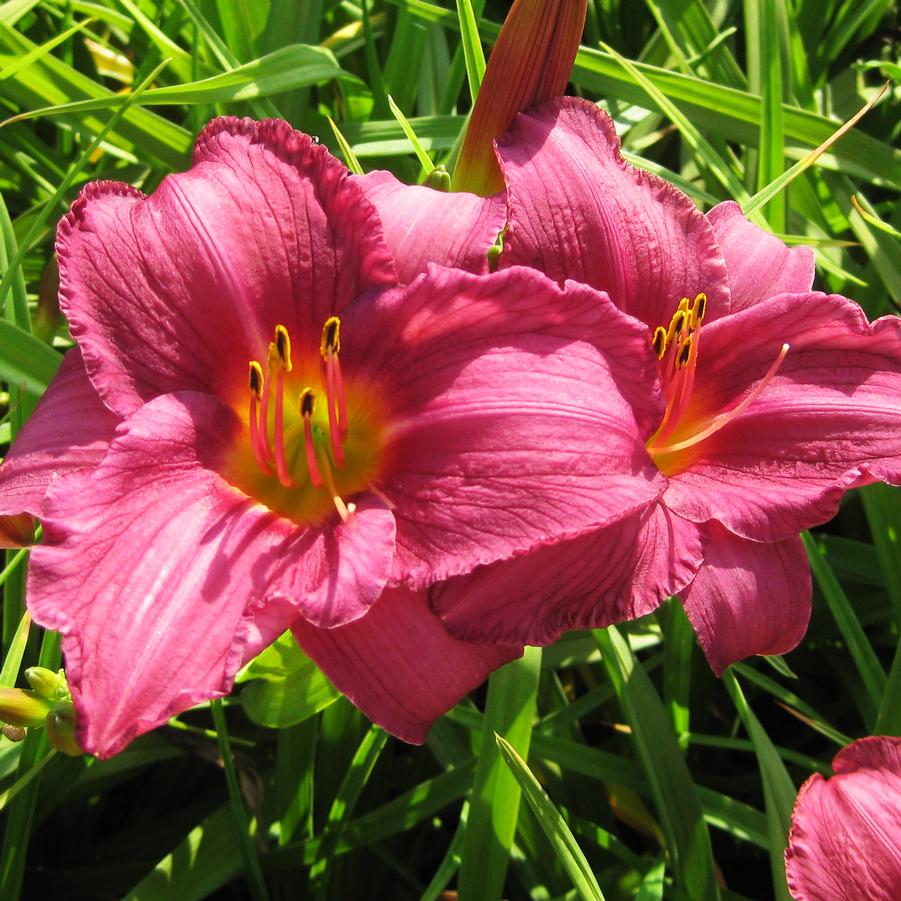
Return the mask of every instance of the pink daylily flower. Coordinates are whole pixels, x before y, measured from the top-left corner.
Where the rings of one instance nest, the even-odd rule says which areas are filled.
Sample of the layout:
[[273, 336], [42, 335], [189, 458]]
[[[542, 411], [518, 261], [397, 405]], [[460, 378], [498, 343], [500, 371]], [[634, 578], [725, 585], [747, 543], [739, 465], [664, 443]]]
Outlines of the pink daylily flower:
[[839, 751], [833, 761], [834, 776], [826, 780], [818, 773], [807, 780], [799, 791], [793, 812], [788, 848], [785, 853], [786, 873], [789, 889], [795, 901], [896, 901], [901, 884], [901, 737], [874, 736], [858, 740]]
[[832, 517], [846, 489], [877, 480], [901, 483], [901, 321], [891, 316], [870, 324], [853, 301], [811, 291], [815, 261], [809, 248], [790, 249], [746, 220], [735, 203], [723, 203], [704, 217], [684, 193], [623, 161], [611, 120], [587, 101], [564, 97], [521, 115], [497, 148], [507, 187], [508, 225], [499, 267], [527, 265], [569, 285], [573, 279], [607, 293], [619, 309], [645, 324], [647, 340], [640, 354], [652, 363], [636, 416], [643, 442], [667, 487], [659, 500], [612, 525], [432, 588], [432, 606], [458, 638], [545, 644], [569, 628], [599, 626], [649, 613], [668, 595], [679, 594], [712, 668], [719, 674], [732, 662], [752, 654], [779, 654], [794, 648], [806, 631], [811, 601], [810, 573], [798, 532]]
[[34, 515], [44, 522], [44, 542], [32, 551], [27, 603], [36, 623], [60, 631], [82, 748], [105, 757], [190, 705], [228, 692], [237, 669], [288, 627], [331, 679], [373, 719], [408, 741], [423, 741], [430, 722], [499, 665], [521, 654], [521, 642], [468, 642], [452, 637], [427, 605], [430, 584], [592, 529], [646, 507], [665, 487], [637, 432], [635, 387], [650, 377], [643, 329], [590, 286], [556, 283], [523, 267], [483, 277], [435, 266], [402, 287], [378, 217], [356, 180], [321, 147], [282, 122], [227, 119], [213, 121], [198, 138], [191, 170], [166, 178], [149, 198], [125, 185], [103, 181], [87, 186], [58, 229], [62, 305], [77, 343], [0, 470], [0, 516]]

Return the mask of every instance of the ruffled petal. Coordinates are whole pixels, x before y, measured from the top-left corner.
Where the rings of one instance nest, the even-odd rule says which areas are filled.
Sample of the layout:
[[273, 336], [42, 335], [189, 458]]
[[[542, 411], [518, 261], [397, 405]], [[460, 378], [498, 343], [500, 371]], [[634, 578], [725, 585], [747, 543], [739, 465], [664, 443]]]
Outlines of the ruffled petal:
[[747, 220], [738, 204], [732, 201], [726, 201], [712, 208], [707, 215], [726, 263], [731, 300], [731, 312], [735, 312], [780, 294], [810, 292], [815, 274], [815, 255], [812, 249], [804, 246], [788, 247], [780, 240]]
[[33, 414], [15, 440], [0, 469], [0, 546], [15, 546], [25, 539], [28, 544], [33, 536], [32, 517], [42, 518], [43, 502], [49, 485], [54, 478], [83, 467], [93, 467], [103, 458], [119, 419], [102, 404], [86, 375], [78, 347], [66, 354], [56, 374]]
[[[741, 402], [776, 359], [783, 341], [791, 345], [779, 371], [757, 399], [720, 431], [661, 465], [669, 473], [675, 461], [681, 471], [671, 479], [666, 502], [677, 513], [699, 523], [714, 518], [736, 533], [758, 541], [780, 540], [832, 517], [846, 488], [878, 480], [901, 483], [901, 319], [886, 316], [870, 325], [857, 305], [843, 297], [809, 294], [772, 298], [703, 329], [692, 404], [687, 415], [701, 423]], [[680, 439], [678, 431], [668, 441]]]
[[361, 359], [379, 381], [381, 394], [391, 406], [391, 437], [381, 489], [392, 504], [397, 523], [397, 547], [393, 579], [415, 589], [549, 542], [576, 535], [622, 517], [654, 500], [666, 486], [642, 443], [650, 424], [660, 413], [655, 361], [643, 325], [619, 313], [602, 294], [571, 282], [562, 289], [538, 272], [517, 268], [481, 278], [456, 271], [432, 268], [408, 288], [392, 292], [367, 305], [358, 321], [351, 317], [346, 329], [365, 351]]
[[680, 299], [705, 292], [709, 299], [707, 316], [710, 321], [729, 312], [729, 296], [726, 268], [707, 219], [686, 196], [661, 179], [628, 165], [619, 154], [620, 143], [610, 119], [589, 102], [574, 98], [561, 98], [519, 115], [510, 131], [498, 144], [498, 152], [508, 191], [509, 222], [501, 265], [521, 264], [534, 267], [559, 281], [571, 278], [606, 292], [620, 309], [642, 320], [652, 328], [669, 323]]
[[82, 349], [90, 379], [111, 409], [124, 416], [134, 411], [141, 402], [169, 391], [201, 389], [228, 399], [245, 389], [249, 359], [264, 360], [277, 323], [287, 326], [300, 353], [316, 353], [323, 322], [368, 288], [396, 283], [391, 255], [382, 239], [378, 215], [342, 165], [308, 137], [273, 119], [262, 123], [226, 117], [212, 121], [198, 138], [191, 170], [167, 177], [150, 198], [118, 182], [89, 183], [60, 225], [57, 238], [61, 284], [61, 306]]
[[[53, 482], [46, 501], [45, 543], [33, 549], [27, 603], [36, 622], [61, 632], [68, 676], [78, 715], [78, 741], [85, 750], [106, 757], [116, 752], [136, 736], [202, 700], [226, 694], [238, 667], [286, 629], [301, 607], [329, 594], [321, 557], [335, 545], [320, 541], [310, 548], [302, 539], [302, 530], [228, 485], [214, 470], [239, 425], [232, 411], [208, 395], [189, 392], [156, 398], [120, 426], [108, 453], [96, 469], [79, 471]], [[340, 594], [357, 591], [354, 578], [341, 576], [338, 559], [327, 558], [339, 590], [334, 609], [348, 610]], [[310, 597], [294, 598], [284, 589], [295, 582], [310, 590]], [[308, 563], [314, 572], [290, 581], [291, 566], [301, 572]], [[367, 592], [373, 601], [381, 586]]]
[[690, 586], [681, 593], [684, 608], [713, 671], [719, 676], [732, 663], [755, 654], [776, 655], [791, 651], [803, 638], [810, 618], [812, 589], [810, 572], [803, 545], [797, 536], [780, 542], [756, 543], [733, 535], [716, 523], [711, 523], [706, 528], [704, 562]]
[[816, 773], [802, 786], [796, 801], [785, 859], [788, 886], [795, 901], [896, 901], [901, 880], [901, 737], [874, 736], [858, 740], [841, 750], [832, 761], [835, 775], [827, 779]]
[[515, 641], [531, 645], [548, 645], [569, 629], [596, 628], [636, 618], [654, 610], [662, 601], [684, 588], [691, 581], [704, 556], [699, 527], [671, 514], [661, 503], [615, 524], [559, 544], [543, 546], [527, 554], [433, 586], [429, 593], [432, 607], [454, 636], [468, 640]]
[[376, 171], [356, 179], [363, 186], [366, 196], [377, 209], [383, 225], [385, 240], [394, 255], [398, 276], [402, 283], [407, 284], [424, 271], [428, 263], [454, 267], [478, 274], [488, 272], [488, 252], [505, 223], [506, 209], [502, 194], [486, 198], [463, 192], [444, 192], [417, 185], [406, 186], [387, 171]]
[[430, 612], [425, 595], [400, 589], [388, 589], [365, 617], [348, 625], [333, 629], [318, 629], [300, 619], [292, 627], [299, 644], [343, 693], [372, 720], [400, 739], [416, 744], [424, 743], [430, 724], [482, 682], [494, 669], [522, 655], [522, 648], [486, 643], [462, 642], [451, 637], [438, 618]]
[[363, 616], [380, 595], [390, 575], [395, 543], [395, 521], [392, 513], [380, 498], [368, 493], [357, 498], [355, 513], [343, 524], [335, 515], [331, 521], [302, 530], [283, 546], [284, 564], [273, 573], [266, 599], [283, 598], [294, 605], [299, 613], [317, 627], [331, 628], [345, 624]]

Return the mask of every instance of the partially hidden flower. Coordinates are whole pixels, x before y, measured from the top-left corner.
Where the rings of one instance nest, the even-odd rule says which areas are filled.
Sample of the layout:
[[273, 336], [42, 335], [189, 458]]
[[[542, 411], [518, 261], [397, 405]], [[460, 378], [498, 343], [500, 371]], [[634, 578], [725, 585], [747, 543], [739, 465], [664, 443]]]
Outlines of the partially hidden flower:
[[855, 741], [840, 751], [833, 760], [834, 775], [827, 779], [816, 773], [806, 781], [799, 791], [793, 812], [788, 846], [785, 855], [787, 881], [792, 897], [797, 901], [896, 901], [901, 885], [901, 737], [874, 736]]
[[[846, 489], [878, 480], [901, 482], [901, 321], [890, 316], [870, 324], [858, 306], [844, 297], [813, 292], [814, 258], [809, 248], [790, 248], [746, 220], [736, 203], [723, 203], [704, 216], [688, 197], [664, 181], [624, 162], [611, 120], [589, 102], [563, 97], [523, 114], [496, 147], [506, 183], [507, 222], [499, 268], [528, 265], [567, 285], [577, 281], [607, 293], [619, 309], [644, 324], [646, 339], [639, 355], [650, 364], [635, 413], [641, 440], [667, 487], [659, 499], [616, 523], [432, 588], [430, 600], [453, 634], [463, 638], [545, 644], [570, 628], [606, 625], [650, 612], [667, 596], [678, 593], [713, 669], [719, 674], [732, 662], [752, 654], [779, 654], [794, 648], [806, 630], [812, 597], [809, 569], [798, 532], [832, 517]], [[487, 198], [480, 209], [488, 210], [499, 198]], [[430, 215], [440, 217], [440, 194]]]
[[402, 287], [377, 214], [357, 181], [316, 142], [281, 123], [226, 118], [213, 121], [198, 138], [191, 170], [166, 178], [149, 198], [127, 185], [102, 181], [86, 187], [57, 231], [62, 306], [76, 344], [0, 470], [0, 515], [41, 519], [45, 540], [32, 551], [27, 603], [35, 622], [61, 632], [81, 748], [105, 756], [192, 704], [228, 692], [237, 669], [288, 627], [331, 679], [373, 719], [404, 739], [421, 742], [431, 721], [502, 663], [521, 654], [521, 642], [465, 641], [452, 637], [426, 604], [429, 585], [615, 520], [651, 503], [665, 485], [643, 446], [633, 417], [643, 402], [634, 389], [650, 377], [643, 329], [590, 286], [556, 283], [526, 268], [480, 276], [434, 266]]

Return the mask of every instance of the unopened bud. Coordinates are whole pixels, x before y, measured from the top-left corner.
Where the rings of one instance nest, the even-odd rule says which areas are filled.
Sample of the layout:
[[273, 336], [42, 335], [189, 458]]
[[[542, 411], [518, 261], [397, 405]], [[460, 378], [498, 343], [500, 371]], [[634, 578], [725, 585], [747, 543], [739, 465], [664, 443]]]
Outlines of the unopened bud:
[[55, 702], [66, 701], [70, 699], [70, 695], [65, 675], [62, 669], [57, 672], [38, 666], [34, 666], [25, 670], [25, 677], [36, 693], [47, 700]]
[[46, 718], [47, 738], [54, 749], [70, 756], [79, 756], [83, 753], [75, 739], [75, 730], [76, 720], [74, 708], [71, 702], [63, 702], [55, 705]]
[[0, 721], [7, 724], [18, 727], [25, 727], [42, 726], [53, 704], [35, 692], [13, 688], [0, 688]]
[[439, 165], [429, 173], [424, 182], [425, 186], [429, 187], [438, 191], [447, 192], [451, 191], [451, 176], [447, 169], [444, 165]]

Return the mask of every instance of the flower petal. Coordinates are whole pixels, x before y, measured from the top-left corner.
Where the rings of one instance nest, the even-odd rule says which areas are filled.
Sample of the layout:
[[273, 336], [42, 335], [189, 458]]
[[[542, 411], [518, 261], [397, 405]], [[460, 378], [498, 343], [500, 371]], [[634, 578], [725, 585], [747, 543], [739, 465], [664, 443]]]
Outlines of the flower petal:
[[488, 272], [488, 252], [505, 223], [506, 209], [502, 194], [486, 198], [463, 192], [445, 192], [418, 185], [404, 185], [388, 171], [375, 171], [357, 179], [381, 218], [386, 242], [393, 252], [399, 279], [403, 283], [409, 283], [431, 263], [455, 267], [478, 274]]
[[77, 347], [64, 356], [60, 367], [33, 414], [15, 440], [0, 469], [0, 523], [7, 523], [6, 530], [0, 524], [0, 534], [6, 533], [7, 542], [0, 539], [0, 546], [9, 546], [14, 535], [10, 534], [21, 513], [40, 518], [43, 514], [43, 501], [49, 485], [54, 478], [79, 468], [95, 466], [103, 457], [119, 420], [102, 403], [86, 375], [80, 352]]
[[469, 640], [486, 640], [541, 645], [552, 644], [565, 630], [603, 627], [646, 614], [690, 583], [704, 556], [698, 527], [672, 514], [660, 503], [616, 523], [559, 544], [544, 546], [525, 554], [434, 586], [430, 591], [431, 606], [454, 636]]
[[[68, 676], [78, 714], [78, 741], [85, 750], [104, 756], [114, 754], [131, 739], [199, 701], [227, 693], [237, 667], [287, 628], [302, 606], [328, 594], [319, 554], [334, 552], [334, 542], [307, 546], [294, 523], [277, 516], [222, 480], [212, 469], [239, 424], [230, 410], [208, 395], [186, 392], [152, 400], [121, 425], [107, 455], [96, 469], [78, 471], [54, 482], [47, 496], [45, 542], [33, 550], [27, 602], [36, 622], [61, 632]], [[299, 570], [309, 562], [314, 572], [294, 580], [312, 592], [310, 598], [295, 598], [286, 593], [292, 566]], [[334, 576], [343, 591], [356, 591], [356, 580]], [[373, 601], [381, 586], [367, 592]], [[334, 607], [346, 610], [339, 597]]]
[[295, 605], [298, 613], [317, 627], [330, 628], [343, 625], [364, 615], [381, 594], [390, 574], [395, 545], [395, 521], [392, 513], [380, 498], [368, 493], [357, 498], [355, 511], [346, 523], [331, 521], [302, 530], [283, 546], [284, 563], [273, 572], [266, 599], [282, 598]]
[[497, 145], [508, 192], [509, 222], [501, 263], [530, 265], [559, 281], [571, 278], [606, 292], [620, 309], [642, 320], [652, 328], [669, 322], [681, 297], [704, 292], [708, 297], [708, 321], [728, 313], [729, 299], [726, 270], [709, 223], [688, 197], [653, 175], [630, 166], [620, 157], [620, 143], [610, 119], [589, 102], [574, 98], [562, 98], [519, 115], [510, 131]]
[[164, 393], [186, 389], [208, 390], [226, 398], [245, 389], [249, 359], [264, 360], [277, 323], [287, 326], [300, 353], [316, 353], [323, 321], [367, 288], [395, 283], [393, 265], [374, 210], [342, 165], [313, 141], [276, 119], [260, 123], [227, 118], [214, 120], [198, 137], [192, 170], [167, 177], [150, 198], [118, 182], [89, 183], [60, 225], [57, 238], [61, 283], [61, 305], [82, 348], [90, 377], [107, 404], [121, 415], [129, 415], [143, 401]]
[[858, 740], [841, 750], [832, 762], [836, 774], [827, 780], [815, 773], [800, 789], [792, 816], [789, 844], [785, 854], [787, 882], [795, 901], [896, 901], [901, 880], [901, 737], [874, 736]]
[[738, 204], [732, 201], [726, 201], [712, 208], [707, 215], [726, 263], [731, 300], [731, 312], [735, 312], [780, 294], [810, 292], [815, 274], [815, 256], [812, 249], [804, 246], [788, 247], [780, 240], [747, 220]]
[[797, 536], [775, 543], [757, 543], [735, 536], [716, 523], [709, 523], [706, 530], [704, 562], [691, 584], [681, 595], [684, 607], [712, 669], [719, 676], [731, 663], [755, 654], [773, 655], [785, 653], [796, 647], [806, 632], [811, 610], [811, 577], [803, 545]]
[[886, 316], [870, 325], [857, 305], [843, 297], [810, 294], [775, 297], [711, 325], [703, 332], [690, 414], [699, 421], [735, 407], [772, 365], [784, 341], [791, 345], [781, 368], [760, 396], [720, 431], [680, 455], [679, 467], [686, 470], [671, 478], [666, 502], [675, 512], [698, 523], [714, 518], [736, 533], [760, 541], [780, 540], [832, 517], [846, 488], [878, 480], [901, 482], [901, 319]]
[[495, 669], [522, 654], [522, 647], [458, 641], [449, 635], [439, 619], [429, 610], [425, 594], [390, 588], [362, 619], [336, 629], [319, 629], [299, 619], [292, 628], [300, 645], [342, 692], [372, 720], [397, 737], [414, 744], [424, 743], [430, 724], [477, 686]]
[[391, 292], [366, 305], [347, 328], [363, 350], [360, 357], [380, 381], [382, 394], [391, 406], [390, 462], [380, 486], [393, 506], [398, 525], [394, 580], [416, 589], [560, 538], [571, 537], [622, 517], [652, 501], [665, 487], [642, 442], [660, 411], [654, 360], [644, 326], [619, 312], [598, 291], [570, 282], [562, 289], [538, 272], [518, 268], [483, 277], [432, 268], [408, 288]]

